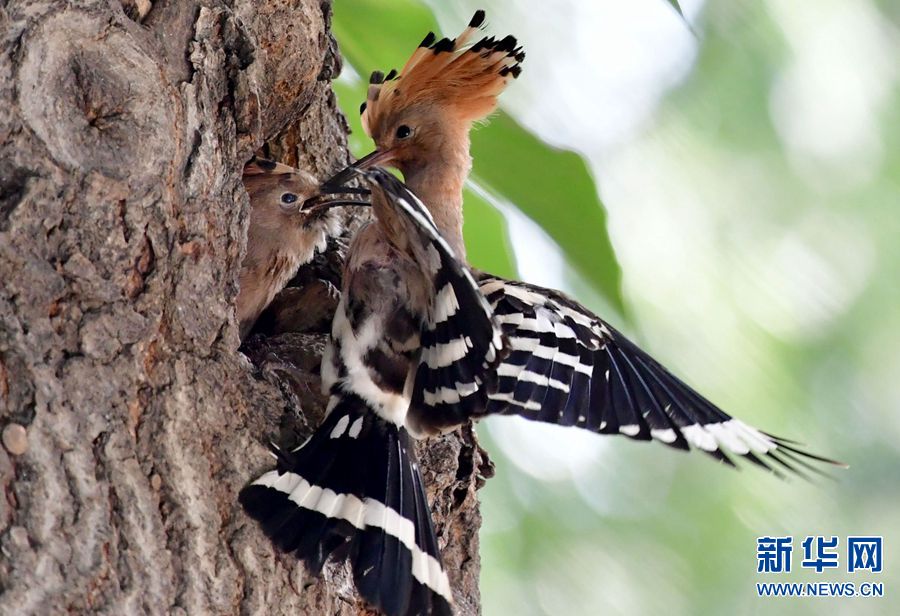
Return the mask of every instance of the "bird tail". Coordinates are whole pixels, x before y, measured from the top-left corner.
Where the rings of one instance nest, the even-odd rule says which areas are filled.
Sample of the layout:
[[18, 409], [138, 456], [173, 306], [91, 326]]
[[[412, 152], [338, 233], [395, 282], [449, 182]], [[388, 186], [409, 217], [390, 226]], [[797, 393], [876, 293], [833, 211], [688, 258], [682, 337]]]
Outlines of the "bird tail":
[[331, 398], [333, 408], [322, 425], [304, 445], [292, 451], [275, 450], [277, 468], [264, 474], [240, 492], [240, 502], [249, 515], [260, 523], [264, 531], [280, 550], [294, 553], [317, 575], [329, 557], [350, 559], [357, 589], [362, 597], [388, 616], [409, 616], [421, 614], [451, 615], [452, 596], [447, 575], [442, 565], [425, 492], [412, 444], [406, 430], [382, 419], [367, 407], [362, 399], [349, 393]]
[[473, 43], [470, 42], [480, 30], [485, 18], [484, 10], [479, 10], [475, 14], [466, 29], [454, 39], [445, 38], [438, 40], [430, 31], [399, 73], [392, 71], [386, 76], [378, 70], [372, 74], [366, 102], [362, 111], [362, 125], [371, 137], [368, 127], [376, 125], [380, 114], [389, 114], [391, 110], [419, 103], [438, 103], [445, 109], [454, 113], [462, 120], [473, 121], [482, 119], [495, 109], [498, 97], [511, 80], [519, 76], [525, 53], [512, 34], [502, 38], [484, 37]]

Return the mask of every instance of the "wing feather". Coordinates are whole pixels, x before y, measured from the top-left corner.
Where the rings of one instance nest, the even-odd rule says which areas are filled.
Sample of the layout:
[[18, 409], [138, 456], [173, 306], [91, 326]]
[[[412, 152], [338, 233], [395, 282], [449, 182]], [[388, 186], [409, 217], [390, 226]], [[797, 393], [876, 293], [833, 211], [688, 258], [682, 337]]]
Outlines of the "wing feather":
[[440, 234], [427, 208], [401, 181], [382, 169], [376, 168], [360, 172], [373, 186], [373, 204], [378, 212], [382, 203], [401, 220], [408, 233], [418, 236], [407, 244], [433, 284], [432, 302], [420, 333], [420, 354], [413, 381], [412, 400], [407, 418], [407, 426], [415, 435], [440, 432], [463, 423], [469, 418], [485, 413], [487, 381], [495, 377], [495, 368], [505, 353], [505, 342], [500, 325], [495, 319], [492, 310], [467, 266], [460, 261]]
[[556, 291], [480, 273], [479, 282], [501, 324], [512, 351], [498, 366], [499, 377], [488, 395], [487, 413], [519, 414], [527, 418], [567, 426], [576, 426], [604, 434], [622, 434], [634, 440], [654, 440], [684, 451], [695, 447], [727, 465], [735, 466], [731, 456], [742, 457], [756, 465], [780, 475], [782, 469], [803, 477], [807, 471], [822, 472], [811, 463], [841, 464], [807, 452], [788, 441], [769, 435], [729, 416], [605, 322], [573, 300]]

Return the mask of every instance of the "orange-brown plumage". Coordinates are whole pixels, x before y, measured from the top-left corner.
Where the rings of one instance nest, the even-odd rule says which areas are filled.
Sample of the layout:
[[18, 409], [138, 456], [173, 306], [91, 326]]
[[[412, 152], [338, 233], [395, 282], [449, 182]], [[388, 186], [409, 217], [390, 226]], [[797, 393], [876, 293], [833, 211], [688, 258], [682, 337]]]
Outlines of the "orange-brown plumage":
[[363, 127], [378, 147], [366, 164], [394, 165], [403, 173], [406, 182], [432, 212], [439, 229], [458, 255], [465, 256], [462, 238], [462, 188], [471, 168], [469, 133], [473, 122], [483, 119], [496, 108], [497, 98], [511, 80], [519, 75], [524, 52], [513, 35], [498, 39], [486, 37], [472, 43], [484, 19], [484, 11], [478, 11], [466, 29], [455, 39], [442, 39], [436, 42], [433, 33], [429, 33], [398, 74], [394, 70], [386, 77], [380, 72], [373, 73], [365, 102], [361, 110]]
[[387, 127], [393, 117], [416, 105], [428, 106], [437, 105], [448, 120], [471, 122], [485, 117], [495, 108], [498, 95], [503, 91], [510, 80], [518, 76], [524, 53], [513, 35], [497, 40], [492, 37], [486, 37], [473, 44], [469, 43], [483, 21], [484, 13], [479, 11], [470, 24], [456, 39], [445, 39], [431, 44], [433, 34], [428, 36], [410, 58], [398, 75], [386, 80], [381, 73], [374, 73], [368, 91], [366, 104], [362, 114], [362, 121], [368, 135], [374, 138]]
[[312, 210], [303, 208], [304, 202], [318, 192], [319, 182], [310, 173], [274, 162], [255, 158], [244, 167], [243, 181], [251, 202], [251, 209], [246, 252], [241, 268], [236, 309], [241, 338], [245, 337], [261, 313], [296, 273], [300, 266], [311, 261], [317, 250], [324, 250], [328, 238], [338, 233], [339, 221], [334, 210]]

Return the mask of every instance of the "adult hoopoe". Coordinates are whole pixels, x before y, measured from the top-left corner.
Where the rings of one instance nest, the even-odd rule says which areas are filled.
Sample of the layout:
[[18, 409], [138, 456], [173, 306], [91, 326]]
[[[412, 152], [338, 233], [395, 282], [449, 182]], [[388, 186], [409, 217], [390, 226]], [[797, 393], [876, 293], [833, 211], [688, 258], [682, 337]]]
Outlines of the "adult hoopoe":
[[[832, 462], [801, 451], [792, 442], [769, 435], [730, 417], [671, 373], [607, 323], [561, 292], [477, 272], [477, 280], [508, 340], [507, 356], [498, 366], [486, 406], [473, 414], [518, 414], [526, 418], [608, 434], [621, 434], [637, 440], [655, 440], [686, 451], [693, 446], [732, 466], [728, 453], [740, 456], [778, 474], [779, 468], [798, 473], [812, 469], [807, 460]], [[461, 258], [465, 254], [462, 233], [462, 188], [470, 171], [469, 133], [472, 123], [490, 114], [511, 78], [519, 77], [524, 53], [514, 37], [482, 39], [468, 49], [464, 47], [484, 21], [484, 11], [478, 11], [458, 39], [435, 42], [433, 33], [428, 35], [400, 73], [374, 73], [362, 108], [362, 124], [378, 149], [324, 183], [331, 190], [336, 190], [358, 170], [375, 164], [397, 166], [408, 186], [427, 206], [444, 238]], [[457, 407], [469, 394], [465, 386], [437, 380], [423, 383], [414, 393], [414, 403], [425, 404], [438, 414]], [[463, 342], [423, 339], [423, 355], [437, 363], [450, 362]]]
[[305, 206], [308, 200], [319, 192], [318, 181], [307, 172], [267, 160], [254, 157], [243, 169], [243, 182], [250, 198], [251, 208], [246, 254], [243, 260], [239, 277], [240, 290], [235, 304], [241, 339], [245, 338], [262, 312], [297, 272], [300, 266], [311, 261], [316, 252], [324, 249], [328, 238], [339, 232], [339, 220], [330, 209], [320, 206]]

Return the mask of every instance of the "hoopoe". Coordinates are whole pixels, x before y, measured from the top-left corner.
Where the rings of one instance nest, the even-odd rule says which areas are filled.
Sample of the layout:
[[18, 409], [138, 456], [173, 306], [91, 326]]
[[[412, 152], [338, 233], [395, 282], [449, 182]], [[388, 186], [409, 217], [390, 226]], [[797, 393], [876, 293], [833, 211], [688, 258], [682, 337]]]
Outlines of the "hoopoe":
[[[803, 458], [831, 462], [801, 451], [789, 441], [769, 435], [730, 417], [670, 372], [602, 319], [559, 291], [476, 272], [476, 278], [508, 340], [508, 354], [496, 370], [496, 381], [480, 414], [517, 414], [526, 418], [608, 434], [621, 434], [637, 440], [655, 440], [686, 451], [693, 446], [732, 466], [728, 453], [743, 457], [771, 471], [800, 472], [809, 465]], [[324, 183], [334, 191], [354, 174], [352, 170], [376, 164], [397, 166], [408, 186], [427, 206], [443, 236], [462, 259], [465, 255], [462, 233], [462, 189], [470, 171], [469, 132], [474, 121], [483, 119], [495, 109], [498, 97], [512, 79], [519, 76], [524, 53], [514, 37], [482, 39], [467, 49], [465, 45], [484, 21], [484, 11], [478, 11], [460, 37], [435, 42], [430, 32], [399, 74], [374, 74], [361, 110], [363, 127], [378, 149]], [[414, 403], [424, 403], [434, 412], [456, 408], [467, 393], [448, 382], [414, 392]], [[439, 356], [434, 362], [452, 361], [454, 347], [441, 340], [432, 345], [423, 339], [423, 357]]]
[[[480, 396], [480, 408], [505, 343], [502, 332], [470, 271], [441, 236], [427, 208], [396, 178], [379, 168], [363, 172], [372, 184], [372, 205], [376, 221], [358, 231], [349, 250], [342, 283], [342, 295], [334, 318], [331, 338], [322, 361], [322, 382], [330, 397], [324, 422], [307, 442], [291, 452], [274, 449], [278, 468], [263, 475], [240, 493], [241, 503], [279, 548], [302, 558], [313, 573], [318, 573], [330, 555], [350, 558], [356, 587], [363, 598], [387, 615], [451, 614], [453, 598], [448, 577], [442, 565], [428, 504], [411, 437], [437, 432], [461, 422], [433, 414], [427, 407], [412, 404], [420, 379], [430, 382], [431, 372], [450, 382], [471, 384], [471, 401]], [[437, 365], [422, 353], [422, 338], [455, 340], [462, 335], [467, 343], [453, 352], [454, 362]]]
[[309, 173], [275, 162], [255, 157], [244, 166], [243, 181], [251, 202], [251, 208], [246, 254], [243, 260], [239, 277], [240, 290], [235, 305], [241, 340], [248, 334], [259, 316], [297, 272], [300, 266], [311, 261], [316, 252], [324, 249], [328, 239], [339, 232], [339, 220], [333, 210], [315, 205], [304, 206], [310, 198], [319, 193], [319, 181]]
[[[471, 271], [465, 263], [462, 235], [462, 188], [470, 169], [468, 133], [472, 123], [490, 113], [509, 79], [517, 77], [524, 54], [513, 37], [469, 43], [485, 17], [480, 10], [460, 37], [438, 41], [429, 34], [400, 73], [375, 74], [362, 110], [364, 127], [379, 149], [324, 184], [326, 192], [339, 191], [344, 182], [362, 172], [371, 184], [376, 221], [359, 232], [349, 251], [341, 297], [322, 367], [323, 385], [331, 395], [325, 422], [305, 444], [290, 452], [275, 451], [278, 465], [242, 491], [240, 501], [282, 551], [294, 552], [317, 572], [330, 556], [350, 558], [359, 594], [387, 615], [444, 614], [452, 612], [452, 593], [440, 557], [410, 438], [447, 431], [466, 421], [492, 413], [521, 415], [530, 419], [661, 442], [682, 450], [695, 446], [729, 464], [728, 451], [778, 473], [778, 466], [797, 472], [814, 467], [806, 460], [831, 462], [729, 417], [587, 309], [559, 292]], [[388, 163], [401, 169], [408, 187], [380, 169], [361, 170]]]

